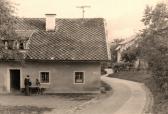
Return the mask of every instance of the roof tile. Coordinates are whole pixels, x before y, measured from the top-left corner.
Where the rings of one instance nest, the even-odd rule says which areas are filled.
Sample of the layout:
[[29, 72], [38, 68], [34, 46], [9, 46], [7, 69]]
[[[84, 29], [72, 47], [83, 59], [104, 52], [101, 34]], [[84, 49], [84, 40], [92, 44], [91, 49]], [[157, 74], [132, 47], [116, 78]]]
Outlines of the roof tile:
[[58, 60], [108, 60], [107, 53], [106, 38], [105, 34], [104, 21], [102, 18], [84, 19], [56, 19], [56, 30], [53, 32], [49, 32], [45, 31], [45, 19], [43, 18], [20, 18], [15, 26], [15, 27], [18, 33], [19, 31], [20, 36], [27, 37], [29, 36], [30, 38], [29, 50], [27, 52], [27, 56], [31, 59]]

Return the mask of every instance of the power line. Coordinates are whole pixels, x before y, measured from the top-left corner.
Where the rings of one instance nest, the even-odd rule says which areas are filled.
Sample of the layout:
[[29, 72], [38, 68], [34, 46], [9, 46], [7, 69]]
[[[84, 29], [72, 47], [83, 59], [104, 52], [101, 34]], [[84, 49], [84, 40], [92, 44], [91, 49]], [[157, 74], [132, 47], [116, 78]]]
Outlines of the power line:
[[82, 6], [78, 6], [76, 7], [82, 9], [82, 16], [84, 19], [85, 15], [85, 11], [86, 12], [85, 8], [90, 8], [92, 6], [84, 5]]

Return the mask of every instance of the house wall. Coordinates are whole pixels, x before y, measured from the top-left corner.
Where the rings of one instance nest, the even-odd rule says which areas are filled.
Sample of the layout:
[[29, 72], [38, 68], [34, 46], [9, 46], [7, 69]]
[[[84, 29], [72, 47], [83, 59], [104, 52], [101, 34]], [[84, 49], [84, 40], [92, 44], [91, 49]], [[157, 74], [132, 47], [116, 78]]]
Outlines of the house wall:
[[117, 61], [118, 63], [121, 62], [121, 51], [119, 49], [117, 52]]
[[[94, 92], [99, 91], [100, 85], [100, 64], [98, 63], [84, 63], [86, 62], [80, 63], [45, 63], [31, 62], [27, 63], [23, 64], [25, 65], [20, 65], [17, 63], [1, 63], [0, 66], [0, 92], [10, 92], [10, 81], [9, 70], [12, 69], [20, 69], [21, 75], [21, 88], [24, 88], [24, 78], [29, 74], [33, 84], [35, 84], [35, 79], [38, 78], [39, 78], [40, 71], [49, 71], [50, 75], [50, 83], [48, 84], [42, 84], [42, 88], [43, 87], [47, 88], [45, 92], [48, 93], [73, 93], [90, 92]], [[74, 72], [76, 71], [83, 71], [85, 75], [85, 83], [83, 84], [75, 84], [74, 81]]]
[[0, 93], [1, 93], [5, 92], [7, 88], [4, 86], [7, 85], [7, 80], [6, 76], [5, 67], [4, 68], [2, 64], [0, 64]]

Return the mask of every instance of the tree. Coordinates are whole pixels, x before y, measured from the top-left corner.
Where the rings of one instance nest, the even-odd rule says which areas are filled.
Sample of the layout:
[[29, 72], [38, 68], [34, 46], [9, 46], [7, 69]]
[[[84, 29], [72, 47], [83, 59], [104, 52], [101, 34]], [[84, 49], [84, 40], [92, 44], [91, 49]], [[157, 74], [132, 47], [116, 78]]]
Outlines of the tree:
[[8, 0], [0, 0], [0, 37], [1, 39], [12, 38], [15, 36], [16, 36], [14, 29], [14, 27], [15, 19], [16, 19], [14, 15], [13, 17], [14, 12], [14, 8], [10, 3]]
[[0, 50], [1, 56], [0, 58], [3, 59], [11, 59], [11, 58], [22, 62], [23, 58], [23, 54], [21, 53], [17, 50], [10, 50], [4, 49], [5, 45], [4, 47], [4, 41], [15, 40], [17, 40], [18, 37], [15, 31], [14, 24], [15, 26], [16, 21], [16, 17], [14, 15], [14, 6], [7, 0], [0, 0]]
[[[142, 32], [141, 36], [142, 38], [140, 43], [139, 44], [141, 54], [140, 55], [145, 59], [148, 61], [150, 69], [151, 69], [155, 80], [156, 80], [158, 85], [162, 90], [165, 86], [164, 85], [168, 83], [168, 66], [167, 67], [168, 59], [168, 18], [168, 9], [166, 4], [164, 3], [159, 3], [153, 8], [152, 8], [148, 6], [146, 7], [144, 16], [142, 20], [142, 21], [146, 27]], [[167, 81], [165, 81], [166, 79]]]
[[127, 49], [123, 51], [122, 55], [122, 59], [125, 63], [126, 62], [132, 63], [137, 59], [138, 53], [137, 47], [133, 46], [132, 46]]
[[138, 44], [139, 44], [139, 42], [140, 38], [141, 38], [139, 34], [136, 34], [136, 36], [134, 36], [134, 38], [132, 42], [134, 42], [124, 50], [121, 55], [122, 59], [122, 61], [132, 63], [134, 63], [137, 59], [138, 58], [140, 57], [140, 48]]
[[161, 56], [165, 56], [168, 52], [168, 17], [168, 12], [167, 5], [163, 3], [159, 3], [159, 5], [158, 3], [154, 9], [150, 8], [150, 10], [148, 5], [147, 9], [146, 7], [145, 14], [142, 20], [144, 23], [144, 24], [146, 27], [147, 28], [142, 31], [142, 39], [140, 44], [139, 45], [141, 48], [141, 56], [145, 57], [148, 61], [153, 62], [151, 61], [150, 60], [151, 58]]

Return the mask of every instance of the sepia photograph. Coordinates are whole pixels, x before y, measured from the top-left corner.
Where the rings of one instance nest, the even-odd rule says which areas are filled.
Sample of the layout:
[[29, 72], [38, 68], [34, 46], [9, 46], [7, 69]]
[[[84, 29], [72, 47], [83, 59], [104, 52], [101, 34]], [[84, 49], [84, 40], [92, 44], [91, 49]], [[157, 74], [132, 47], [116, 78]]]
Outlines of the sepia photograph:
[[0, 0], [0, 114], [168, 114], [168, 0]]

